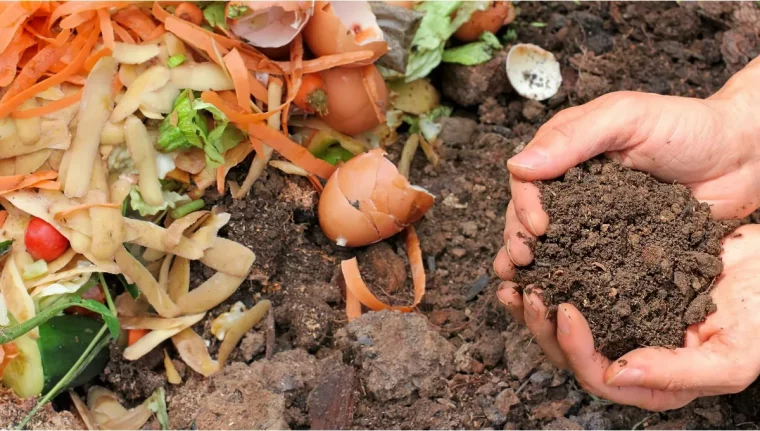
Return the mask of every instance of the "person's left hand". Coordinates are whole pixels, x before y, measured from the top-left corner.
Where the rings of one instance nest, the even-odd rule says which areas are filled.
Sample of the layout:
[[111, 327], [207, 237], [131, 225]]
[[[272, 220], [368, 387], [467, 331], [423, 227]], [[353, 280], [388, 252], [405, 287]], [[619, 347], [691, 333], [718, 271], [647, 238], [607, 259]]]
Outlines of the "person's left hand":
[[704, 396], [737, 393], [748, 387], [760, 374], [760, 237], [760, 225], [748, 225], [740, 228], [723, 240], [723, 273], [716, 279], [711, 295], [718, 309], [703, 322], [689, 326], [686, 331], [684, 347], [674, 349], [651, 347], [637, 349], [612, 362], [595, 351], [593, 338], [586, 320], [576, 308], [569, 304], [560, 304], [555, 321], [545, 319], [547, 309], [535, 292], [522, 297], [515, 289], [515, 282], [504, 281], [497, 296], [514, 318], [525, 322], [548, 358], [557, 366], [570, 369], [583, 389], [594, 395], [617, 403], [637, 406], [648, 410], [659, 411], [682, 407], [698, 397]]

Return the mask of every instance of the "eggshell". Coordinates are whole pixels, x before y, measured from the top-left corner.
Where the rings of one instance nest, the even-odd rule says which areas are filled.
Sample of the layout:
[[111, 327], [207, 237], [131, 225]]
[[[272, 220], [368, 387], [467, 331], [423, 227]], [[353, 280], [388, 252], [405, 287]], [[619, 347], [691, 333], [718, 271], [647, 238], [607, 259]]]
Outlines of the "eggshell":
[[532, 44], [516, 44], [509, 50], [506, 61], [506, 69], [508, 80], [517, 93], [524, 97], [539, 101], [549, 99], [557, 93], [562, 83], [562, 77], [559, 63], [552, 53]]
[[394, 0], [384, 0], [384, 2], [389, 4], [390, 5], [404, 8], [409, 9], [413, 9], [415, 5], [418, 2], [414, 1]]
[[325, 235], [337, 244], [352, 247], [368, 245], [394, 235], [421, 218], [432, 205], [435, 197], [421, 188], [413, 186], [399, 173], [394, 164], [385, 158], [383, 150], [376, 149], [355, 157], [336, 169], [328, 181], [321, 196], [318, 209], [320, 224]]
[[[372, 101], [364, 86], [361, 69], [355, 68], [339, 67], [320, 72], [320, 75], [324, 82], [324, 89], [327, 95], [328, 114], [321, 117], [324, 122], [337, 131], [350, 135], [361, 133], [372, 129], [378, 125], [379, 121], [372, 106]], [[374, 66], [371, 78], [379, 92], [380, 102], [383, 106], [387, 106], [388, 98], [388, 90], [382, 77]]]
[[458, 28], [454, 35], [455, 38], [463, 42], [472, 42], [478, 40], [485, 30], [494, 34], [503, 26], [513, 21], [515, 16], [515, 12], [514, 7], [510, 1], [495, 1], [488, 9], [474, 12], [468, 21]]
[[253, 46], [264, 48], [278, 48], [288, 45], [306, 25], [313, 12], [314, 1], [300, 2], [234, 2], [249, 7], [249, 11], [239, 18], [233, 20], [230, 29], [236, 35], [244, 39]]
[[350, 66], [355, 67], [371, 64], [378, 58], [388, 51], [388, 45], [372, 11], [368, 1], [351, 1], [349, 2], [325, 2], [316, 6], [312, 17], [302, 31], [305, 43], [316, 56], [320, 56], [365, 50], [373, 50], [374, 56], [366, 61], [358, 62]]

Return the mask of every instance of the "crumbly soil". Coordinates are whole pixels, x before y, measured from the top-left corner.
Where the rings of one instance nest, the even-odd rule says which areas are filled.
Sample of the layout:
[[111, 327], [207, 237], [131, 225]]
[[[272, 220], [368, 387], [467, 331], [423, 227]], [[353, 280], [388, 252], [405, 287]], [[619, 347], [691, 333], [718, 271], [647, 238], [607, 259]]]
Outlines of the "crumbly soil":
[[538, 288], [550, 311], [550, 319], [556, 314], [558, 304], [567, 302], [575, 305], [588, 320], [598, 351], [613, 359], [641, 346], [682, 347], [686, 326], [701, 321], [717, 308], [708, 294], [713, 281], [722, 270], [720, 241], [728, 232], [729, 227], [712, 219], [708, 205], [697, 201], [684, 185], [661, 183], [644, 173], [630, 170], [612, 161], [594, 159], [570, 170], [560, 179], [538, 183], [543, 205], [551, 220], [546, 235], [530, 242], [534, 252], [534, 264], [518, 269], [515, 280], [524, 288]]
[[[570, 374], [548, 365], [526, 327], [513, 322], [494, 297], [499, 282], [492, 271], [492, 259], [502, 245], [504, 214], [510, 197], [506, 160], [531, 139], [540, 125], [561, 109], [583, 103], [612, 90], [634, 90], [695, 97], [708, 97], [760, 50], [760, 8], [754, 3], [656, 3], [518, 2], [519, 14], [514, 24], [518, 42], [532, 42], [554, 52], [561, 64], [563, 84], [558, 95], [542, 103], [524, 100], [510, 90], [503, 72], [503, 52], [492, 63], [474, 67], [443, 65], [431, 78], [455, 111], [453, 117], [445, 120], [439, 165], [431, 166], [419, 150], [412, 164], [410, 180], [436, 194], [436, 204], [417, 225], [426, 265], [427, 293], [417, 310], [410, 314], [368, 312], [350, 325], [346, 322], [342, 288], [336, 271], [342, 259], [358, 256], [360, 267], [377, 296], [392, 303], [407, 304], [412, 285], [402, 241], [394, 237], [381, 246], [348, 250], [335, 246], [320, 232], [316, 215], [317, 196], [307, 181], [268, 168], [247, 199], [237, 202], [209, 193], [207, 201], [227, 208], [233, 219], [221, 233], [250, 247], [258, 256], [251, 276], [229, 300], [215, 309], [196, 327], [215, 356], [219, 343], [209, 333], [210, 321], [238, 300], [250, 305], [263, 297], [273, 302], [274, 320], [251, 330], [223, 372], [207, 380], [185, 369], [183, 385], [167, 385], [167, 399], [172, 427], [221, 429], [244, 428], [398, 429], [457, 428], [525, 429], [560, 428], [577, 429], [758, 428], [757, 386], [733, 396], [703, 398], [679, 410], [653, 414], [636, 408], [611, 404], [585, 394]], [[114, 359], [109, 376], [98, 382], [119, 392], [130, 404], [157, 381], [143, 369], [162, 374], [162, 364], [131, 363]], [[212, 275], [200, 264], [192, 268], [193, 287]], [[247, 166], [232, 171], [229, 178], [242, 182]], [[404, 137], [387, 151], [397, 161]], [[177, 354], [170, 342], [160, 345], [176, 360]], [[403, 262], [408, 274], [401, 283], [398, 261]], [[71, 409], [63, 396], [56, 406]]]

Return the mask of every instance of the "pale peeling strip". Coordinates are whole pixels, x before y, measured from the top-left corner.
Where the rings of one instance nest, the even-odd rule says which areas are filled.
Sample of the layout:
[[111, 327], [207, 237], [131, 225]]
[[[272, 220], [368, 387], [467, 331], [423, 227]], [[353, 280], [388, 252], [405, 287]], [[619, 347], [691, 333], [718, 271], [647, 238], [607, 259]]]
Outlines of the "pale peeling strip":
[[177, 385], [183, 383], [180, 375], [167, 353], [166, 349], [164, 349], [164, 365], [165, 367], [167, 380], [170, 384]]
[[200, 228], [191, 236], [192, 240], [202, 246], [204, 250], [214, 246], [219, 230], [227, 224], [232, 216], [228, 213], [215, 213], [212, 211], [211, 215], [205, 220]]
[[230, 275], [243, 278], [247, 277], [254, 262], [256, 257], [253, 251], [241, 244], [225, 238], [217, 238], [215, 245], [205, 251], [200, 261], [205, 265], [217, 271]]
[[28, 175], [33, 173], [40, 169], [50, 156], [53, 150], [51, 149], [44, 149], [31, 153], [15, 157], [15, 175]]
[[215, 307], [231, 296], [235, 292], [245, 279], [244, 277], [236, 277], [220, 272], [219, 271], [199, 286], [179, 298], [176, 303], [182, 314], [198, 313], [209, 310]]
[[168, 247], [173, 247], [178, 244], [185, 231], [195, 224], [200, 219], [208, 214], [208, 211], [195, 211], [173, 222], [167, 229], [166, 236], [164, 239], [164, 244]]
[[123, 353], [124, 358], [128, 360], [133, 361], [138, 359], [151, 351], [161, 343], [166, 340], [177, 334], [183, 330], [190, 327], [201, 320], [205, 316], [205, 312], [181, 317], [183, 324], [178, 328], [167, 330], [155, 330], [148, 333], [135, 343], [125, 349]]
[[188, 316], [171, 318], [164, 318], [153, 315], [139, 315], [137, 316], [119, 316], [120, 325], [122, 329], [137, 329], [160, 330], [184, 329]]
[[[5, 299], [7, 309], [18, 323], [25, 322], [36, 315], [34, 303], [24, 284], [14, 258], [10, 257], [6, 259], [2, 274], [0, 277], [0, 291]], [[34, 339], [39, 338], [39, 332], [36, 327], [28, 334]]]
[[124, 220], [127, 232], [127, 237], [126, 241], [152, 249], [179, 256], [192, 260], [199, 260], [203, 255], [203, 248], [197, 243], [189, 238], [183, 236], [175, 247], [165, 247], [166, 229], [150, 222], [131, 219], [128, 218]]
[[221, 369], [224, 365], [237, 344], [243, 337], [246, 333], [262, 320], [266, 314], [271, 308], [271, 302], [268, 300], [262, 300], [241, 315], [229, 329], [219, 349], [218, 360]]
[[77, 267], [56, 273], [50, 274], [40, 279], [32, 280], [28, 285], [29, 287], [34, 288], [42, 286], [59, 281], [76, 277], [83, 274], [89, 274], [101, 272], [117, 274], [120, 272], [114, 272], [106, 271], [102, 268], [93, 264], [85, 266]]
[[175, 257], [173, 264], [169, 273], [169, 280], [167, 288], [168, 293], [171, 299], [175, 302], [181, 297], [189, 292], [190, 276], [190, 261], [181, 257]]
[[177, 350], [183, 362], [196, 372], [207, 378], [219, 370], [219, 364], [210, 357], [204, 340], [191, 328], [187, 328], [172, 337], [172, 342]]
[[175, 317], [180, 314], [180, 309], [170, 298], [167, 293], [160, 288], [157, 281], [143, 265], [129, 253], [125, 247], [122, 246], [117, 249], [115, 256], [116, 262], [121, 270], [121, 273], [130, 278], [137, 286], [140, 291], [160, 316], [168, 318]]

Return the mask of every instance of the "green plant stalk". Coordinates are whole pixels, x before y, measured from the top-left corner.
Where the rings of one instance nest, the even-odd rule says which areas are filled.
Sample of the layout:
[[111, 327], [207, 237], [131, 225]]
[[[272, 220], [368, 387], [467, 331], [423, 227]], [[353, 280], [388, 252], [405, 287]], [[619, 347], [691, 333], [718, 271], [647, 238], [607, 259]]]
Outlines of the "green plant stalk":
[[201, 199], [197, 199], [178, 207], [171, 211], [171, 215], [175, 220], [181, 218], [190, 213], [200, 210], [205, 206], [205, 202]]
[[103, 338], [108, 330], [108, 325], [104, 324], [100, 331], [96, 335], [80, 357], [74, 365], [58, 383], [45, 395], [41, 398], [35, 406], [17, 426], [16, 429], [23, 429], [39, 410], [56, 396], [72, 381], [77, 377], [82, 371], [108, 343], [109, 337]]
[[47, 308], [28, 320], [6, 328], [0, 328], [0, 344], [4, 344], [12, 341], [22, 336], [53, 317], [57, 315], [67, 308], [73, 306], [78, 306], [100, 314], [103, 318], [107, 327], [115, 338], [119, 333], [119, 325], [118, 320], [106, 307], [94, 300], [85, 300], [77, 296]]
[[98, 275], [108, 306], [111, 312], [115, 316], [117, 316], [117, 311], [109, 290], [108, 284], [106, 282], [104, 276], [101, 271]]

